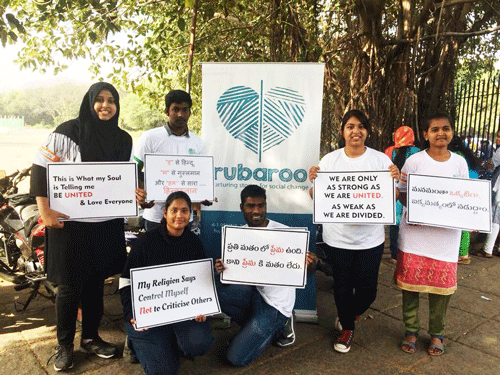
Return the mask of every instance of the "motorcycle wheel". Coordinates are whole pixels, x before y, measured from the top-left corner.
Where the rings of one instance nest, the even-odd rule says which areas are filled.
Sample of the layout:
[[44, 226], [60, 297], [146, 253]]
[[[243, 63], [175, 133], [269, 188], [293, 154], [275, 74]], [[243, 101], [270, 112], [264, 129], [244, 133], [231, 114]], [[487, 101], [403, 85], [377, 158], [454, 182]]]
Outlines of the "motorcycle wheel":
[[8, 273], [12, 273], [16, 271], [18, 264], [17, 260], [20, 256], [21, 252], [16, 243], [12, 233], [0, 229], [0, 268]]

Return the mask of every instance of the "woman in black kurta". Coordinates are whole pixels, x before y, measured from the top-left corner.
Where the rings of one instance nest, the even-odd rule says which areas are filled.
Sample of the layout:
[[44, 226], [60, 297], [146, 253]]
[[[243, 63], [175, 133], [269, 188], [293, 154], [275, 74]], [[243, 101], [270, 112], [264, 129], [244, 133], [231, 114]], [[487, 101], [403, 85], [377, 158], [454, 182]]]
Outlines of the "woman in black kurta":
[[57, 372], [73, 367], [73, 345], [78, 307], [81, 301], [82, 315], [82, 326], [81, 349], [87, 352], [94, 353], [103, 358], [113, 357], [116, 353], [116, 347], [103, 341], [98, 335], [98, 328], [103, 312], [103, 285], [105, 278], [120, 272], [123, 268], [126, 256], [123, 219], [85, 220], [61, 222], [60, 218], [68, 218], [63, 214], [50, 209], [47, 196], [46, 166], [51, 162], [97, 162], [130, 161], [132, 153], [132, 139], [129, 134], [118, 128], [119, 104], [118, 92], [111, 84], [100, 82], [91, 86], [83, 98], [78, 118], [66, 122], [57, 127], [48, 137], [35, 158], [32, 170], [31, 193], [37, 197], [37, 202], [43, 221], [47, 228], [46, 241], [46, 263], [48, 279], [58, 284], [58, 292], [56, 302], [57, 337], [59, 345], [54, 366]]
[[209, 350], [214, 340], [211, 334], [210, 327], [204, 316], [200, 315], [193, 320], [189, 320], [143, 330], [135, 330], [132, 310], [130, 269], [175, 263], [206, 258], [203, 246], [199, 238], [187, 228], [191, 210], [191, 202], [189, 197], [186, 193], [179, 191], [170, 194], [165, 203], [164, 215], [159, 226], [147, 232], [134, 242], [124, 270], [120, 279], [120, 292], [126, 324], [126, 329], [131, 346], [147, 375], [177, 374], [179, 366], [179, 359], [181, 355], [186, 357], [201, 356]]

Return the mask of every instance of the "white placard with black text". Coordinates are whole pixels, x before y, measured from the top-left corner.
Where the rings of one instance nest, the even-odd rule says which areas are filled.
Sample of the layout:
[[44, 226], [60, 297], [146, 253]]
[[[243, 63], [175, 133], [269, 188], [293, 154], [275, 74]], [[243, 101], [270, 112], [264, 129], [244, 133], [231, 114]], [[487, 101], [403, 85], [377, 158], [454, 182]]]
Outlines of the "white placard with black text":
[[414, 174], [409, 174], [408, 179], [406, 219], [408, 223], [466, 230], [471, 231], [491, 232], [491, 184], [489, 180], [469, 179], [429, 176]]
[[200, 260], [156, 266], [138, 268], [130, 270], [132, 293], [132, 302], [134, 318], [136, 322], [136, 329], [155, 327], [193, 319], [200, 315], [210, 316], [220, 313], [220, 307], [217, 297], [213, 276], [213, 259]]
[[308, 250], [309, 232], [306, 228], [279, 228], [275, 229], [226, 226], [223, 228], [222, 249], [222, 260], [226, 267], [221, 276], [221, 283], [260, 285], [289, 286], [299, 288], [304, 288], [306, 284], [306, 254]]
[[395, 186], [394, 181], [389, 171], [338, 172], [318, 171], [317, 177], [314, 181], [314, 216], [313, 221], [318, 224], [329, 223], [362, 224], [392, 224], [396, 223], [395, 210]]
[[183, 191], [187, 193], [193, 202], [200, 202], [205, 200], [214, 201], [214, 160], [212, 156], [176, 155], [145, 154], [145, 188], [147, 192], [148, 200], [165, 200], [170, 193], [177, 191]]
[[48, 191], [50, 208], [67, 215], [72, 219], [97, 218], [130, 217], [139, 215], [135, 195], [135, 191], [137, 184], [137, 165], [133, 162], [102, 162], [96, 163], [86, 162], [84, 163], [49, 163], [47, 167], [47, 175]]

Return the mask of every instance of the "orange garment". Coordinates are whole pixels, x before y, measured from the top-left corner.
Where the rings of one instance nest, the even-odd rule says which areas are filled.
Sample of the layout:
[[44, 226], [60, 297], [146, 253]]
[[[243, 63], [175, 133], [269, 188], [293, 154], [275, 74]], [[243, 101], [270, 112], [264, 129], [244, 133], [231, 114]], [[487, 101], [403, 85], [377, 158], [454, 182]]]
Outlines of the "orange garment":
[[395, 144], [386, 148], [384, 152], [392, 161], [392, 155], [394, 150], [401, 147], [414, 145], [414, 132], [410, 127], [406, 126], [401, 126], [395, 131], [394, 136], [394, 140]]
[[392, 155], [394, 148], [395, 150], [395, 145], [393, 145], [388, 147], [387, 147], [384, 152], [392, 161]]
[[395, 131], [394, 136], [395, 148], [398, 148], [406, 146], [410, 146], [414, 145], [414, 140], [415, 140], [413, 131], [410, 127], [406, 126], [401, 126]]

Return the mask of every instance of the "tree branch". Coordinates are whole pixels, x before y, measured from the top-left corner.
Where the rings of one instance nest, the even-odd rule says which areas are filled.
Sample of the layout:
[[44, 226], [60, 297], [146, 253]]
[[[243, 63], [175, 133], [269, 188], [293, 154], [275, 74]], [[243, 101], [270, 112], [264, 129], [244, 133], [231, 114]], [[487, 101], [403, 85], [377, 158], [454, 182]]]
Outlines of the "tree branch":
[[[420, 38], [420, 40], [425, 40], [435, 38], [437, 35], [445, 37], [470, 37], [483, 35], [490, 34], [495, 32], [500, 31], [500, 26], [497, 27], [483, 30], [472, 32], [445, 32], [437, 34], [427, 35]], [[415, 39], [394, 39], [383, 43], [386, 45], [395, 45], [411, 43], [415, 42]]]
[[425, 2], [422, 10], [418, 16], [417, 15], [415, 23], [413, 26], [408, 36], [411, 39], [413, 39], [417, 33], [420, 27], [428, 20], [430, 13], [429, 11], [432, 5], [434, 4], [432, 0], [425, 0]]
[[476, 1], [474, 0], [447, 0], [449, 1], [444, 1], [441, 3], [436, 3], [435, 6], [436, 8], [447, 7], [448, 7], [461, 4], [469, 3], [473, 3]]

